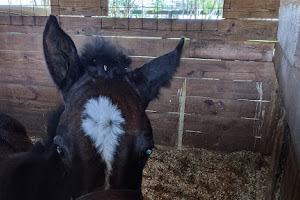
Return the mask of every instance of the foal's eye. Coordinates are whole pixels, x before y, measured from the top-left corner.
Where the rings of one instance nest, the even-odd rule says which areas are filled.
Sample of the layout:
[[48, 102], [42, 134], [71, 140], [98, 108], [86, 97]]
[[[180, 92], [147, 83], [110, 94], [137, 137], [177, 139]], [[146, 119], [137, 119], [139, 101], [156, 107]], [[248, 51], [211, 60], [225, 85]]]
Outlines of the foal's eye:
[[64, 156], [64, 152], [62, 147], [61, 146], [57, 146], [56, 149], [57, 153], [62, 156]]

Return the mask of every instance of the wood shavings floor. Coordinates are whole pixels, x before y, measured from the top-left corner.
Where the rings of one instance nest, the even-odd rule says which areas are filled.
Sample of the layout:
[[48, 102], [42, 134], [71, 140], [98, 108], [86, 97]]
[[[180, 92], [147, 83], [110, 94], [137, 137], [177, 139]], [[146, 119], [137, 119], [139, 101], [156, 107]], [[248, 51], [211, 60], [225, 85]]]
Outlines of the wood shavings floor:
[[258, 153], [245, 151], [235, 152], [228, 154], [201, 149], [175, 150], [158, 149], [154, 150], [144, 169], [143, 178], [142, 191], [145, 200], [195, 200], [201, 199], [205, 200], [216, 199], [222, 199], [257, 200], [264, 199], [264, 195], [266, 187], [266, 183], [270, 161], [270, 157], [263, 156]]

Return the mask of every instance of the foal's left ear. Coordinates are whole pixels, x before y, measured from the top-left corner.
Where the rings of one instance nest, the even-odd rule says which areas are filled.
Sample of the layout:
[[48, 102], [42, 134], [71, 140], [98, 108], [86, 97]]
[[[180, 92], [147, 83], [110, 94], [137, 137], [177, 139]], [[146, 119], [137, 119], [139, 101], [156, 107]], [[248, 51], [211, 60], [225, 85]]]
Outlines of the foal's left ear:
[[182, 38], [177, 46], [173, 51], [169, 53], [154, 59], [151, 61], [145, 64], [141, 67], [136, 69], [130, 74], [129, 78], [136, 87], [142, 97], [144, 101], [144, 105], [147, 107], [150, 101], [151, 101], [157, 97], [159, 93], [159, 88], [169, 86], [171, 80], [178, 66], [179, 66], [180, 58], [184, 42], [184, 38]]
[[43, 43], [45, 59], [50, 73], [57, 87], [61, 90], [64, 97], [78, 77], [80, 76], [82, 67], [81, 66], [79, 57], [74, 43], [70, 37], [61, 29], [55, 16], [51, 15], [48, 20], [44, 30], [43, 39]]

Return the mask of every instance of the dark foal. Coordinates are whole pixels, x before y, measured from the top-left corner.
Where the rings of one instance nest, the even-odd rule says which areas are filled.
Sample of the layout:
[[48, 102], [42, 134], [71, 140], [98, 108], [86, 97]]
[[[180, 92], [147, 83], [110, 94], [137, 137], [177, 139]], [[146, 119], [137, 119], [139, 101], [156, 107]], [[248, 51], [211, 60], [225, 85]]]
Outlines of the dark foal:
[[[179, 63], [184, 40], [182, 38], [174, 51], [153, 60], [134, 70], [130, 67], [131, 59], [108, 42], [98, 39], [94, 44], [86, 45], [80, 57], [72, 40], [60, 27], [55, 16], [50, 16], [45, 28], [43, 39], [45, 58], [50, 73], [55, 83], [61, 92], [64, 102], [53, 115], [48, 123], [48, 138], [45, 142], [35, 145], [31, 152], [8, 160], [6, 166], [2, 171], [5, 175], [2, 179], [1, 194], [0, 199], [67, 199], [74, 198], [98, 189], [116, 189], [141, 191], [142, 171], [154, 145], [153, 137], [150, 122], [145, 112], [148, 103], [157, 97], [161, 87], [168, 86]], [[12, 167], [13, 163], [18, 163]]]
[[25, 127], [18, 121], [9, 116], [4, 114], [0, 114], [0, 163], [2, 163], [3, 159], [10, 155], [10, 154], [28, 151], [32, 146], [32, 144], [30, 140], [27, 135]]

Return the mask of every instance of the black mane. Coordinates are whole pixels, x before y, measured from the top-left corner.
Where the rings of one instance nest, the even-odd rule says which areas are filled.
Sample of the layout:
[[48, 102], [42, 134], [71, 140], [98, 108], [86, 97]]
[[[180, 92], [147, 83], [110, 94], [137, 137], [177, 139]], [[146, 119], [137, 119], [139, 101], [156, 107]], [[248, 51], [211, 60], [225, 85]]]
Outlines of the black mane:
[[130, 57], [125, 54], [120, 47], [115, 45], [108, 41], [103, 38], [95, 38], [92, 42], [87, 44], [82, 48], [81, 53], [80, 59], [83, 66], [89, 73], [93, 77], [98, 77], [102, 76], [108, 78], [123, 76], [127, 74], [128, 72], [132, 71], [130, 66], [132, 62]]

